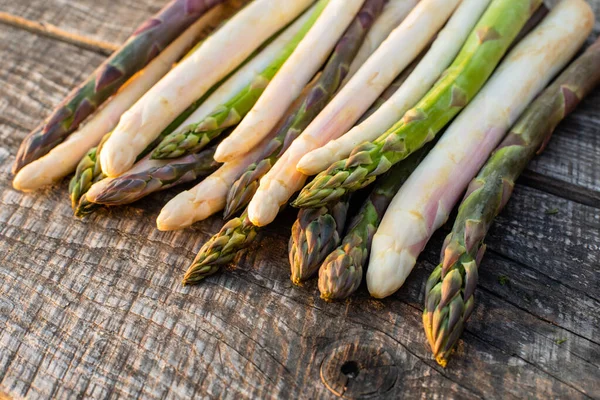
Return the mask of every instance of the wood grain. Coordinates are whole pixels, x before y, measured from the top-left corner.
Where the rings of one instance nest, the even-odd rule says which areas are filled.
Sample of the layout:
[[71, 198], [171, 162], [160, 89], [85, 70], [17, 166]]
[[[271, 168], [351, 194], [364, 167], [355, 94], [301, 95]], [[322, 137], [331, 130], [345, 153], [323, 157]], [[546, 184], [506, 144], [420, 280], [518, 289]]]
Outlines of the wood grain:
[[[20, 141], [68, 92], [104, 59], [99, 54], [14, 28], [1, 27], [0, 42], [0, 390], [16, 397], [37, 398], [266, 398], [328, 399], [340, 395], [346, 398], [573, 398], [600, 398], [600, 228], [600, 205], [593, 202], [600, 189], [600, 108], [600, 91], [596, 90], [557, 131], [547, 151], [530, 166], [529, 175], [519, 181], [513, 197], [490, 232], [489, 249], [481, 269], [475, 310], [456, 354], [446, 370], [439, 368], [431, 357], [420, 322], [425, 281], [437, 261], [447, 226], [435, 235], [403, 289], [383, 302], [370, 299], [364, 286], [349, 302], [330, 304], [321, 301], [314, 280], [299, 288], [290, 283], [286, 249], [294, 210], [283, 213], [236, 264], [197, 287], [183, 288], [180, 277], [204, 241], [223, 224], [217, 216], [182, 232], [159, 232], [153, 227], [159, 209], [176, 191], [161, 192], [131, 206], [102, 212], [83, 221], [72, 218], [65, 182], [52, 190], [27, 195], [11, 190], [9, 170]], [[0, 9], [107, 41], [121, 41], [140, 21], [160, 7], [162, 1], [146, 0], [140, 2], [37, 0], [15, 1], [0, 0]], [[577, 196], [561, 188], [561, 181], [580, 191]], [[600, 17], [600, 0], [592, 2]]]

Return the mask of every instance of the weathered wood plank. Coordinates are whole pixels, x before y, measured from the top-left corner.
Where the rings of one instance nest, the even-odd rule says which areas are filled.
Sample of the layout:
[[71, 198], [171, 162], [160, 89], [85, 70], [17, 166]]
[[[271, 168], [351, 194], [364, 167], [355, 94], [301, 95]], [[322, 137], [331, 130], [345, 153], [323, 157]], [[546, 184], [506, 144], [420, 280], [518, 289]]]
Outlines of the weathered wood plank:
[[[370, 390], [384, 398], [484, 398], [600, 398], [600, 345], [598, 339], [600, 210], [518, 185], [515, 195], [493, 228], [477, 294], [477, 306], [457, 354], [447, 371], [437, 367], [430, 356], [420, 322], [424, 282], [437, 259], [444, 233], [435, 236], [405, 287], [396, 295], [382, 302], [370, 300], [364, 288], [348, 303], [328, 305], [319, 299], [314, 281], [299, 289], [290, 283], [285, 247], [294, 212], [286, 212], [239, 261], [238, 267], [211, 278], [197, 288], [182, 288], [178, 280], [204, 240], [221, 226], [217, 217], [183, 232], [163, 233], [154, 230], [154, 220], [161, 206], [174, 192], [160, 193], [139, 204], [96, 215], [83, 222], [72, 218], [64, 183], [55, 190], [26, 196], [10, 189], [10, 165], [20, 140], [69, 90], [98, 64], [103, 58], [68, 45], [9, 28], [0, 32], [0, 159], [0, 385], [9, 393], [30, 398], [75, 397], [187, 398], [194, 395], [230, 398], [332, 398], [328, 387], [338, 390], [345, 379], [334, 373], [350, 357], [360, 357], [358, 378], [349, 382], [346, 397]], [[594, 176], [573, 177], [578, 164], [560, 179], [595, 190]], [[595, 102], [587, 103], [572, 118], [596, 118]], [[583, 124], [585, 146], [591, 125]], [[559, 208], [559, 214], [546, 215], [545, 210]], [[574, 129], [570, 120], [562, 125], [568, 131]], [[509, 277], [506, 285], [499, 283], [499, 276]], [[548, 151], [540, 160], [557, 156]]]
[[75, 2], [66, 0], [30, 0], [24, 1], [0, 0], [0, 11], [5, 12], [32, 20], [51, 24], [65, 30], [117, 44], [122, 43], [140, 23], [164, 6], [165, 1], [161, 0], [118, 1], [110, 0], [79, 0]]

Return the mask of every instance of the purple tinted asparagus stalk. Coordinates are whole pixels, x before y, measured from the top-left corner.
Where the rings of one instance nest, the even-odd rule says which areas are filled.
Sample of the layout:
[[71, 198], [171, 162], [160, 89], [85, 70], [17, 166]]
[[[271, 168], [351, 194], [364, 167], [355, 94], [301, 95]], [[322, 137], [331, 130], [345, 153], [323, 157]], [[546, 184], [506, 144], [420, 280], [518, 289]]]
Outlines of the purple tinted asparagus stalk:
[[78, 128], [80, 124], [123, 85], [129, 78], [142, 69], [187, 28], [208, 10], [224, 0], [172, 0], [169, 4], [139, 27], [122, 47], [118, 50], [78, 87], [73, 90], [68, 96], [54, 111], [48, 119], [26, 137], [20, 147], [12, 172], [18, 172], [22, 167], [46, 154]]

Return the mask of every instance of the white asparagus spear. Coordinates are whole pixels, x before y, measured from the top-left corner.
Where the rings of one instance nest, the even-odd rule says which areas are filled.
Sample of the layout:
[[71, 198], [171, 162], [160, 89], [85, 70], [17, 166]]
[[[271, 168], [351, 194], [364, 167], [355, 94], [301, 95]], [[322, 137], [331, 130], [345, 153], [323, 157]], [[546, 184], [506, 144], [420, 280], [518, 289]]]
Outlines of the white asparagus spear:
[[45, 156], [23, 167], [14, 178], [13, 187], [18, 190], [25, 191], [33, 191], [45, 186], [56, 183], [74, 170], [81, 159], [89, 149], [97, 145], [105, 134], [115, 128], [122, 114], [126, 111], [172, 68], [174, 63], [178, 61], [193, 45], [203, 37], [206, 29], [221, 20], [226, 12], [226, 6], [218, 5], [202, 17], [185, 31], [145, 68], [129, 79], [127, 83], [84, 125], [71, 135], [62, 143], [53, 149]]
[[298, 170], [307, 175], [314, 175], [326, 169], [332, 164], [347, 157], [355, 147], [364, 142], [374, 140], [382, 134], [401, 118], [407, 110], [413, 106], [423, 97], [454, 59], [460, 50], [467, 37], [489, 4], [491, 0], [463, 0], [444, 28], [440, 32], [431, 47], [412, 73], [392, 97], [370, 117], [362, 123], [356, 126], [339, 138], [331, 141], [324, 146], [314, 150], [303, 156], [297, 166]]
[[246, 64], [237, 71], [201, 104], [199, 108], [186, 119], [179, 127], [184, 128], [193, 123], [197, 123], [201, 121], [214, 111], [216, 107], [225, 103], [234, 95], [238, 93], [249, 84], [273, 62], [280, 52], [303, 26], [311, 16], [315, 6], [314, 5], [303, 14]]
[[330, 0], [317, 21], [273, 79], [252, 109], [231, 134], [217, 148], [214, 159], [220, 162], [229, 161], [247, 152], [267, 136], [284, 114], [287, 109], [298, 96], [306, 85], [325, 62], [337, 42], [347, 27], [354, 18], [365, 0]]
[[226, 198], [231, 186], [247, 169], [249, 165], [259, 160], [263, 155], [265, 149], [269, 143], [271, 138], [267, 137], [264, 141], [248, 153], [222, 165], [218, 170], [191, 189], [180, 193], [164, 206], [157, 219], [157, 228], [162, 231], [167, 231], [183, 229], [220, 211], [225, 207]]
[[402, 22], [419, 1], [417, 0], [389, 0], [382, 12], [375, 22], [373, 26], [369, 31], [365, 39], [356, 56], [350, 66], [348, 75], [344, 82], [341, 86], [343, 87], [394, 29]]
[[249, 217], [253, 224], [263, 227], [274, 220], [281, 206], [287, 202], [294, 192], [300, 189], [306, 179], [305, 175], [296, 170], [296, 166], [302, 156], [346, 132], [389, 85], [397, 75], [415, 59], [454, 11], [460, 0], [421, 0], [399, 27], [395, 29], [358, 71], [350, 81], [292, 144], [269, 172], [261, 179], [260, 186], [249, 205]]
[[593, 12], [584, 0], [562, 0], [532, 33], [514, 48], [481, 91], [448, 129], [438, 143], [402, 187], [390, 205], [373, 240], [367, 276], [367, 285], [372, 296], [382, 298], [390, 295], [400, 288], [414, 266], [417, 258], [433, 233], [447, 220], [449, 214], [471, 180], [477, 173], [507, 131], [530, 102], [565, 65], [574, 55], [591, 31], [594, 23]]
[[138, 154], [144, 150], [159, 134], [170, 123], [194, 101], [206, 93], [211, 87], [241, 64], [248, 56], [270, 37], [304, 11], [315, 0], [297, 0], [291, 1], [269, 0], [255, 0], [244, 8], [209, 38], [190, 56], [174, 68], [125, 113], [111, 136], [106, 142], [100, 155], [100, 162], [104, 173], [108, 176], [118, 176], [132, 167]]

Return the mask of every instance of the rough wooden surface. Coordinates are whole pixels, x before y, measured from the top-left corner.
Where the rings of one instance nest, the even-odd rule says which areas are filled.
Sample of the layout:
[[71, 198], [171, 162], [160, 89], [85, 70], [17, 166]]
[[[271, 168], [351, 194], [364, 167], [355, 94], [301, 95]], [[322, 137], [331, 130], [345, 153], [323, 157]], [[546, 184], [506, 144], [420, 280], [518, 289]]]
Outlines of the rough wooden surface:
[[[559, 128], [546, 152], [530, 166], [509, 204], [492, 229], [476, 295], [477, 304], [457, 353], [445, 371], [432, 361], [420, 323], [425, 280], [435, 265], [447, 226], [433, 238], [404, 288], [383, 302], [370, 299], [364, 287], [348, 302], [328, 305], [319, 299], [315, 281], [299, 289], [290, 283], [285, 248], [294, 213], [284, 213], [234, 267], [196, 287], [182, 288], [181, 275], [203, 242], [221, 226], [217, 217], [182, 232], [160, 233], [153, 226], [160, 207], [174, 192], [160, 193], [132, 206], [101, 213], [83, 221], [72, 218], [65, 183], [53, 190], [27, 195], [11, 190], [10, 168], [20, 141], [68, 92], [103, 60], [102, 55], [12, 27], [0, 26], [0, 393], [29, 398], [188, 398], [192, 396], [234, 398], [334, 398], [336, 394], [351, 398], [600, 398], [600, 109], [600, 90], [596, 90]], [[163, 0], [124, 1], [102, 0], [0, 0], [0, 10], [104, 41], [121, 42], [139, 22], [162, 6]], [[600, 18], [600, 0], [593, 0], [593, 5]]]

